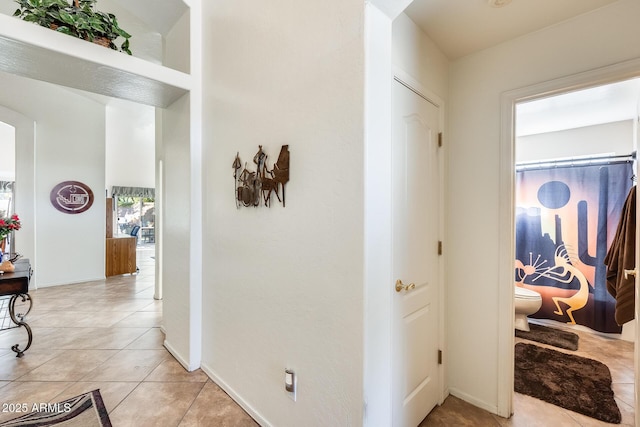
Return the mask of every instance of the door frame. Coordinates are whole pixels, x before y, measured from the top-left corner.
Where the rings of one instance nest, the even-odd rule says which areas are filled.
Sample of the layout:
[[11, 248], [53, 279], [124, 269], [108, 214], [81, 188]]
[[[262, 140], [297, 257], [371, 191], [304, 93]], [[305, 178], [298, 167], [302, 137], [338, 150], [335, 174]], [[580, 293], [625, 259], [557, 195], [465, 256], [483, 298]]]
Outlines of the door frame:
[[[429, 90], [400, 68], [394, 67], [393, 72], [393, 80], [401, 84], [431, 104], [438, 108], [438, 128], [442, 135], [443, 144], [438, 150], [438, 187], [439, 191], [438, 198], [439, 203], [437, 232], [439, 241], [445, 246], [445, 208], [445, 193], [446, 160], [447, 152], [446, 148], [445, 115], [445, 105], [443, 100], [433, 92]], [[438, 367], [437, 377], [438, 405], [442, 404], [449, 393], [445, 380], [446, 354], [445, 325], [445, 299], [444, 295], [445, 261], [445, 250], [438, 258], [438, 279], [437, 283], [438, 295], [438, 335], [437, 339], [438, 347], [443, 353], [442, 363]], [[389, 282], [392, 297], [395, 292]]]
[[[499, 277], [498, 350], [498, 415], [508, 417], [513, 414], [514, 378], [514, 304], [512, 287], [513, 283], [513, 266], [515, 249], [515, 107], [517, 103], [537, 99], [638, 77], [640, 77], [640, 58], [540, 83], [506, 92], [501, 95], [499, 216], [500, 224], [505, 225], [499, 229]], [[639, 354], [640, 330], [638, 318], [640, 297], [638, 290], [638, 279], [636, 279], [635, 330], [635, 373], [634, 377], [636, 393], [635, 412], [635, 424], [640, 426], [640, 390], [639, 373], [640, 365], [638, 359]]]

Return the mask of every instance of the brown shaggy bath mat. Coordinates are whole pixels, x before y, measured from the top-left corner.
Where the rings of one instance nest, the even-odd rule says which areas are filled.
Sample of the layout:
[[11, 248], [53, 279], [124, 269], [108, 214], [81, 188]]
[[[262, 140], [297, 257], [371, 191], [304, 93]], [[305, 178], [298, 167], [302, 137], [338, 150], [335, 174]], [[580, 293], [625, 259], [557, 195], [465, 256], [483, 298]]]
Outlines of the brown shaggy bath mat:
[[529, 323], [530, 331], [515, 330], [515, 336], [521, 338], [546, 344], [570, 350], [577, 350], [579, 338], [577, 334], [555, 328], [548, 327], [532, 323]]
[[614, 394], [611, 388], [611, 375], [607, 366], [597, 361], [565, 353], [531, 344], [519, 343], [515, 345], [515, 376], [514, 387], [516, 392], [528, 395], [584, 415], [606, 422], [619, 424], [621, 420], [621, 414], [614, 398]]

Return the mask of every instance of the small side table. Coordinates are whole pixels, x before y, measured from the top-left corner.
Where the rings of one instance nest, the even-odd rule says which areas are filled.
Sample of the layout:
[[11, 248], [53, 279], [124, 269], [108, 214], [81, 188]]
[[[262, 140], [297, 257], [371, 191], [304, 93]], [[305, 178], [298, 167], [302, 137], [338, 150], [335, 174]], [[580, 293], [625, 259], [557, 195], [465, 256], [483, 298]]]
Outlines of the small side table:
[[[15, 357], [22, 357], [24, 353], [30, 346], [32, 342], [32, 332], [30, 327], [25, 321], [26, 316], [31, 310], [34, 302], [28, 292], [32, 272], [30, 263], [28, 259], [20, 259], [15, 262], [15, 271], [0, 274], [0, 297], [5, 296], [9, 297], [0, 300], [0, 330], [22, 327], [26, 329], [28, 336], [28, 341], [25, 348], [21, 350], [18, 343], [12, 346], [12, 350], [17, 353]], [[18, 300], [28, 304], [25, 313], [16, 313], [16, 309], [15, 305]]]

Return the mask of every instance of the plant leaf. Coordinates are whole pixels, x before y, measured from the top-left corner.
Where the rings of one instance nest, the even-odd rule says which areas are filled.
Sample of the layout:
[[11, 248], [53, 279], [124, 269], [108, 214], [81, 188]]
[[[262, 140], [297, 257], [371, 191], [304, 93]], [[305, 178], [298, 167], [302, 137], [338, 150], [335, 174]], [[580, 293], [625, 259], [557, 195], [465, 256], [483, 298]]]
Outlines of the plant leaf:
[[39, 20], [39, 17], [35, 15], [31, 14], [24, 16], [23, 20], [29, 22], [36, 22], [36, 24]]
[[119, 28], [117, 28], [116, 31], [118, 34], [119, 35], [127, 39], [131, 37], [131, 35], [125, 31]]
[[69, 25], [74, 25], [75, 21], [74, 17], [69, 13], [63, 10], [59, 10], [59, 16], [60, 20]]
[[58, 32], [73, 36], [75, 36], [75, 35], [68, 27], [64, 26], [60, 26], [55, 30]]

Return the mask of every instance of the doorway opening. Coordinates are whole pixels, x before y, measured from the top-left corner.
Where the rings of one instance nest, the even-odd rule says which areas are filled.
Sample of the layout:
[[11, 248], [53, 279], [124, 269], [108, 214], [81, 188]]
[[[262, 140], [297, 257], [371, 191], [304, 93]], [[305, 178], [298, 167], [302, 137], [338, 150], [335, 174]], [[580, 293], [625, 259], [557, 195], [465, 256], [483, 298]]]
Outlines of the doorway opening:
[[[0, 153], [3, 153], [0, 157], [0, 218], [6, 219], [15, 213], [14, 203], [15, 199], [15, 195], [14, 191], [15, 187], [16, 167], [16, 132], [15, 127], [4, 122], [0, 122]], [[10, 232], [7, 236], [2, 253], [10, 253], [15, 252], [14, 236], [15, 232]]]
[[[577, 336], [580, 355], [604, 363], [612, 374], [612, 389], [621, 414], [632, 423], [634, 418], [636, 373], [634, 350], [637, 340], [636, 322], [633, 307], [635, 297], [619, 293], [607, 287], [608, 252], [617, 236], [617, 227], [623, 215], [627, 196], [635, 185], [637, 166], [635, 162], [638, 142], [638, 114], [640, 103], [640, 78], [632, 78], [540, 97], [535, 96], [515, 102], [513, 143], [514, 159], [512, 180], [514, 187], [513, 222], [514, 226], [516, 343], [521, 349], [516, 351], [514, 413], [527, 399], [518, 370], [518, 355], [525, 345], [541, 345], [536, 339], [537, 332], [567, 332]], [[539, 301], [523, 315], [524, 300], [518, 298], [518, 290], [526, 289], [526, 297]], [[556, 352], [570, 355], [576, 351], [542, 344]], [[621, 307], [630, 303], [633, 308], [623, 313]]]

